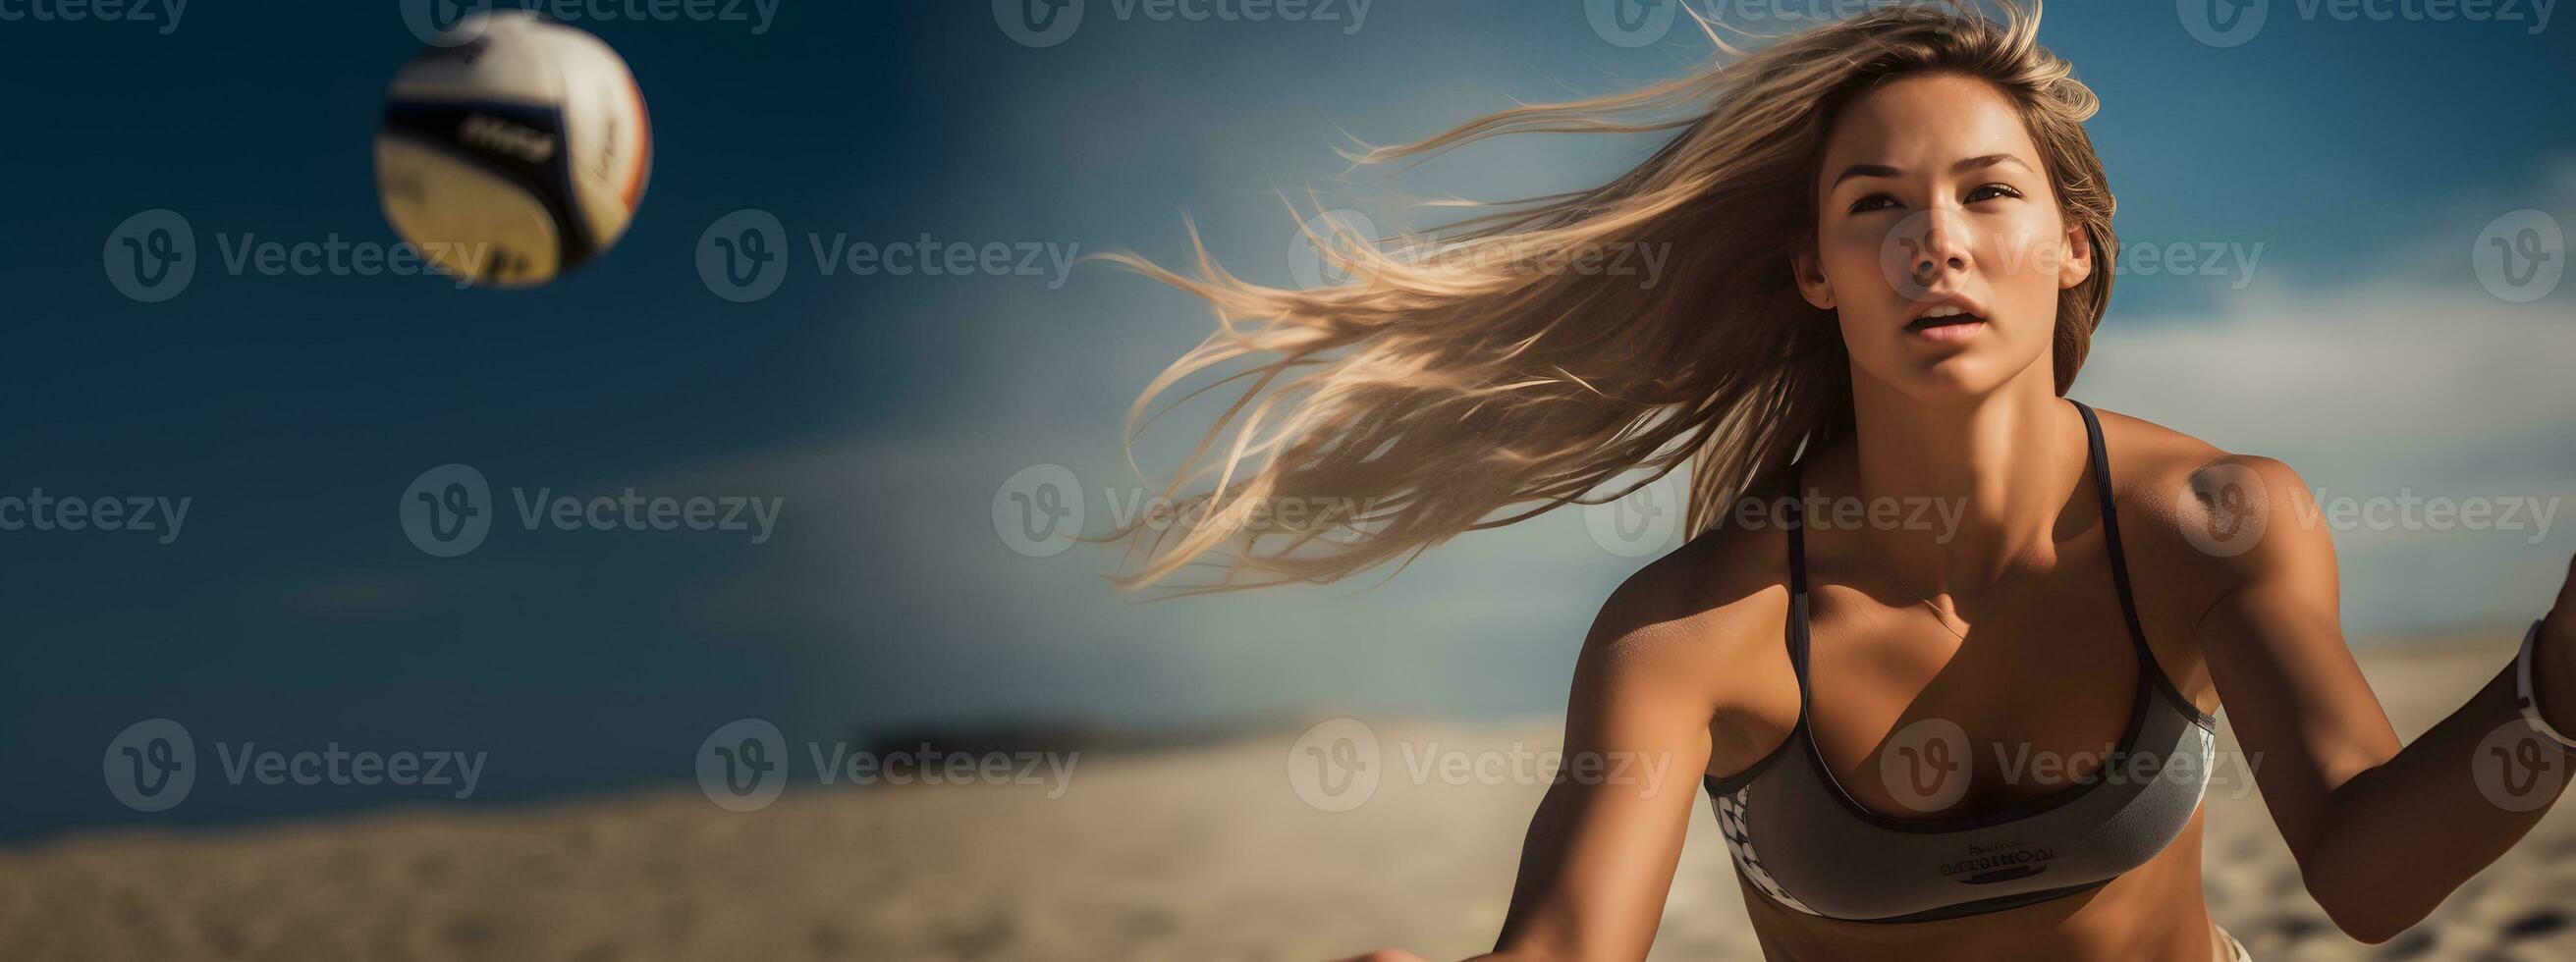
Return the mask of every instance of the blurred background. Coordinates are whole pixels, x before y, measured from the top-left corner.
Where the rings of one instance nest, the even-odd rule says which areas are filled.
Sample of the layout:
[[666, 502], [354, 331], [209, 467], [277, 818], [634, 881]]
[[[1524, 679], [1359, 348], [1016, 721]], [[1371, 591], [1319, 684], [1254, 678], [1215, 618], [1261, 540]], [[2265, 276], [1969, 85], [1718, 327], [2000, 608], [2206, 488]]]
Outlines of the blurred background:
[[[1676, 487], [1452, 540], [1393, 577], [1143, 605], [1106, 585], [1119, 553], [1069, 541], [1136, 515], [1218, 406], [1187, 404], [1123, 458], [1121, 421], [1140, 387], [1211, 328], [1189, 296], [1077, 257], [1120, 249], [1182, 265], [1193, 220], [1221, 264], [1260, 283], [1329, 284], [1298, 224], [1321, 206], [1392, 232], [1447, 222], [1414, 198], [1511, 199], [1596, 184], [1646, 156], [1658, 137], [1507, 138], [1416, 165], [1353, 168], [1333, 147], [1404, 142], [1500, 107], [1616, 91], [1690, 70], [1710, 47], [1673, 0], [1502, 4], [1406, 0], [847, 3], [607, 0], [536, 7], [611, 43], [637, 75], [656, 138], [650, 187], [617, 248], [547, 287], [510, 293], [343, 265], [263, 267], [260, 245], [390, 245], [370, 148], [391, 74], [422, 45], [414, 4], [137, 3], [0, 5], [0, 79], [9, 85], [8, 339], [0, 364], [0, 497], [143, 503], [156, 528], [0, 527], [0, 954], [10, 958], [1304, 958], [1394, 944], [1466, 955], [1489, 945], [1539, 772], [1443, 783], [1422, 759], [1549, 745], [1577, 643], [1609, 590], [1682, 537]], [[2562, 224], [2576, 214], [2576, 43], [2546, 5], [2184, 3], [2050, 4], [2040, 34], [2104, 100], [2091, 129], [2120, 201], [2116, 299], [2074, 397], [2293, 465], [2335, 505], [2347, 628], [2409, 735], [2454, 707], [2505, 661], [2576, 552], [2576, 327]], [[2287, 858], [2250, 801], [2220, 866], [2242, 862], [2255, 950], [2360, 951], [2274, 877]], [[1659, 957], [1737, 957], [1752, 950], [1722, 850], [1695, 834]], [[490, 532], [463, 554], [432, 554], [396, 510], [450, 464], [487, 479]], [[112, 265], [122, 224], [159, 209], [181, 218], [198, 258], [182, 288], [136, 297]], [[711, 503], [712, 525], [556, 524], [549, 505], [628, 497]], [[1698, 10], [1761, 33], [1860, 10], [1860, 3], [1699, 1]], [[138, 804], [122, 749], [176, 745], [193, 782]], [[740, 230], [767, 231], [778, 257], [748, 284], [705, 265]], [[1340, 772], [1298, 768], [1298, 747], [1376, 763], [1356, 805]], [[2523, 908], [2413, 952], [2491, 950]], [[2545, 907], [2553, 856], [2489, 894]], [[356, 778], [357, 754], [414, 757], [419, 778]]]

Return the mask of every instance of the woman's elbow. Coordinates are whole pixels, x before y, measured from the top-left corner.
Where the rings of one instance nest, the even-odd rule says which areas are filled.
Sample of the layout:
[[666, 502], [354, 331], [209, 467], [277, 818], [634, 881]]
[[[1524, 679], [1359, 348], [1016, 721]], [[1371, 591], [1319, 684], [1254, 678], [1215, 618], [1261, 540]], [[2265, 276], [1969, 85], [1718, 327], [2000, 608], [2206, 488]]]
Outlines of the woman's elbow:
[[2310, 895], [2338, 928], [2355, 941], [2374, 945], [2384, 943], [2412, 928], [2430, 914], [2431, 906], [2415, 909], [2392, 904], [2385, 894], [2355, 891], [2350, 887], [2338, 887], [2310, 883], [2307, 887]]

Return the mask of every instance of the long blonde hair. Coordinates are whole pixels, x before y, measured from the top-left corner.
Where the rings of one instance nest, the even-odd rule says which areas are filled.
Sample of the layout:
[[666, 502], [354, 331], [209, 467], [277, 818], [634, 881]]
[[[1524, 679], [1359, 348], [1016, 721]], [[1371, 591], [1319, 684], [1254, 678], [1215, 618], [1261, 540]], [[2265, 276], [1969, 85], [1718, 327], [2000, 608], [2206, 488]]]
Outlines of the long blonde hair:
[[[2083, 124], [2099, 105], [2068, 64], [2035, 43], [2039, 6], [2006, 1], [1993, 18], [1952, 1], [1888, 6], [1741, 50], [1701, 22], [1718, 51], [1694, 73], [1627, 93], [1495, 112], [1416, 143], [1374, 149], [1354, 159], [1370, 164], [1441, 151], [1511, 133], [1678, 133], [1635, 168], [1593, 189], [1514, 202], [1387, 250], [1337, 231], [1309, 237], [1354, 282], [1305, 291], [1250, 284], [1224, 271], [1191, 232], [1201, 276], [1186, 277], [1129, 254], [1102, 255], [1207, 300], [1219, 329], [1152, 380], [1128, 412], [1129, 451], [1148, 403], [1189, 376], [1251, 357], [1255, 363], [1188, 396], [1244, 380], [1250, 383], [1178, 468], [1164, 494], [1200, 520], [1140, 538], [1141, 522], [1107, 536], [1145, 549], [1143, 570], [1115, 581], [1130, 590], [1159, 582], [1222, 546], [1236, 548], [1219, 579], [1180, 593], [1335, 580], [1470, 531], [1506, 525], [1570, 503], [1603, 503], [1692, 462], [1685, 530], [1697, 534], [1806, 445], [1828, 444], [1852, 430], [1850, 365], [1832, 312], [1808, 305], [1793, 286], [1792, 250], [1814, 243], [1816, 173], [1836, 111], [1855, 95], [1896, 76], [1943, 71], [1986, 80], [2015, 104], [2041, 154], [2068, 226], [2082, 229], [2105, 264], [2116, 258], [2112, 194]], [[2061, 293], [2052, 357], [2058, 394], [2072, 383], [2110, 298], [2110, 270]], [[1661, 284], [1562, 268], [1585, 252], [1624, 249], [1669, 252]], [[1306, 512], [1299, 521], [1274, 506], [1299, 503], [1358, 508]], [[1182, 497], [1183, 488], [1214, 473], [1215, 490]], [[1585, 497], [1638, 470], [1651, 472], [1618, 490]]]

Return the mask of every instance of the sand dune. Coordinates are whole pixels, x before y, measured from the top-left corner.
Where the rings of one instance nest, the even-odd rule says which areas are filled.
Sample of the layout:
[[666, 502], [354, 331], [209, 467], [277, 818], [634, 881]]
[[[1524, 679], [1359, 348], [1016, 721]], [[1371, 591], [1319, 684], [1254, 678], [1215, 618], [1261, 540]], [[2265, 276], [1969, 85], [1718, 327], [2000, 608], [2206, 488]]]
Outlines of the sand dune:
[[[1158, 755], [1083, 759], [1060, 798], [1046, 785], [831, 790], [799, 783], [759, 812], [725, 812], [692, 787], [491, 814], [396, 813], [222, 832], [91, 834], [0, 853], [0, 959], [630, 960], [689, 959], [1317, 959], [1390, 944], [1451, 958], [1487, 948], [1505, 909], [1521, 832], [1542, 783], [1472, 784], [1417, 783], [1401, 773], [1433, 752], [1493, 758], [1507, 770], [1510, 749], [1554, 746], [1554, 719], [1508, 725], [1377, 725], [1387, 778], [1353, 811], [1325, 812], [1301, 798], [1285, 772], [1294, 733]], [[2263, 960], [2576, 958], [2576, 806], [2561, 806], [2516, 850], [2453, 896], [2430, 921], [2385, 946], [2364, 946], [2342, 935], [2308, 898], [2257, 794], [2211, 789], [2204, 857], [2211, 911]], [[1736, 884], [1702, 796], [1654, 959], [1757, 959]], [[2470, 644], [2374, 651], [2364, 665], [2402, 734], [2410, 739], [2468, 696], [2511, 656], [2511, 637]]]

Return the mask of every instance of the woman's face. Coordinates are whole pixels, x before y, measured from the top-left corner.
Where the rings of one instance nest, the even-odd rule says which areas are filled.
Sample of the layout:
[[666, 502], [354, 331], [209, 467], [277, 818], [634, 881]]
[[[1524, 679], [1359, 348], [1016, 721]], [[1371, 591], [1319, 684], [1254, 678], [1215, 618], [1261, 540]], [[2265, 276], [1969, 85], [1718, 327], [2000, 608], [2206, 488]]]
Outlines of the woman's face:
[[1798, 284], [1809, 303], [1835, 311], [1856, 372], [1927, 400], [1982, 395], [2036, 365], [2047, 378], [2060, 291], [2082, 282], [2093, 270], [2090, 242], [2065, 224], [2038, 151], [2011, 103], [1984, 81], [1954, 75], [1921, 75], [1891, 81], [1854, 99], [1836, 120], [1819, 174], [1816, 250], [1797, 256]]

